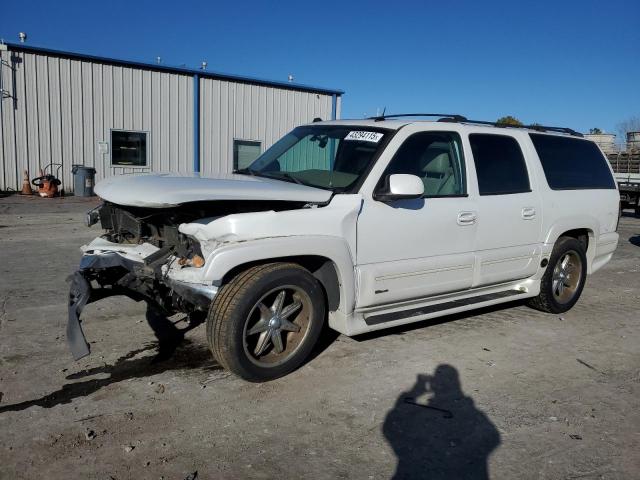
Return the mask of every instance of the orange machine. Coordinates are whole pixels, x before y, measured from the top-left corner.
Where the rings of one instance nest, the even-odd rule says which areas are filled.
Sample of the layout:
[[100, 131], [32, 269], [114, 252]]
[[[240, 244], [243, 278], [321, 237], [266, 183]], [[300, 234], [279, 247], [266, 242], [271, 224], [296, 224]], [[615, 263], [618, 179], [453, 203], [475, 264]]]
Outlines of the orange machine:
[[[52, 173], [55, 165], [57, 167], [56, 174], [61, 169], [62, 165], [53, 163], [46, 166], [44, 170], [40, 169], [40, 176], [33, 179], [32, 184], [38, 188], [38, 193], [41, 197], [48, 198], [52, 198], [58, 195], [59, 191], [57, 186], [61, 185], [61, 181]], [[47, 169], [50, 169], [50, 173], [45, 173]]]

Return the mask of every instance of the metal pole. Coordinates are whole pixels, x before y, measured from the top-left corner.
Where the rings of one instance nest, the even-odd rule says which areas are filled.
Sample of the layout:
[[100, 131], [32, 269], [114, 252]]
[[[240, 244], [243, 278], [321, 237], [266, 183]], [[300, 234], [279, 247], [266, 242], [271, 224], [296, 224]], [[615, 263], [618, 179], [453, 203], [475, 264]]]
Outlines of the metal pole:
[[332, 96], [332, 107], [331, 118], [332, 120], [336, 120], [337, 110], [337, 95], [334, 93]]
[[200, 77], [198, 74], [194, 74], [194, 82], [193, 89], [194, 87], [193, 110], [193, 126], [194, 130], [193, 135], [193, 141], [194, 143], [193, 148], [194, 152], [193, 163], [193, 167], [194, 173], [200, 174], [200, 87], [200, 83], [199, 81]]

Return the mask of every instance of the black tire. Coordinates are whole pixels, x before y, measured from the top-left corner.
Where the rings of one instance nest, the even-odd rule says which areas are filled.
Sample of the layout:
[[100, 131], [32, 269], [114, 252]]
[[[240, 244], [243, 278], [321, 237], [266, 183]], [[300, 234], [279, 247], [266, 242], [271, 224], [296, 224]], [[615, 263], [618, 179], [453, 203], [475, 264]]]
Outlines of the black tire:
[[[322, 330], [325, 318], [325, 297], [321, 285], [305, 268], [293, 263], [271, 263], [251, 267], [237, 275], [220, 289], [210, 308], [207, 319], [207, 336], [210, 347], [216, 360], [225, 368], [244, 379], [253, 382], [264, 382], [286, 375], [301, 366], [312, 351]], [[264, 331], [268, 345], [265, 355], [256, 355], [254, 349], [258, 349], [258, 345], [249, 345], [249, 335], [262, 337], [262, 333], [250, 334], [252, 321], [254, 329], [261, 322], [264, 327], [263, 313], [268, 301], [274, 305], [266, 311], [270, 316], [276, 307], [273, 299], [279, 296], [281, 291], [289, 292], [281, 295], [283, 299], [290, 294], [289, 307], [300, 304], [299, 311], [295, 317], [290, 313], [291, 322], [300, 328], [299, 332], [278, 330], [284, 350], [278, 354], [274, 338], [269, 334], [272, 330]], [[284, 315], [287, 307], [283, 307], [284, 299], [280, 304], [280, 310]]]
[[[528, 305], [538, 310], [550, 313], [562, 313], [571, 309], [579, 299], [585, 284], [587, 272], [587, 262], [584, 244], [573, 237], [560, 237], [554, 247], [544, 274], [541, 280], [541, 289], [539, 295], [529, 300]], [[580, 261], [580, 265], [575, 268], [574, 275], [579, 273], [579, 278], [574, 288], [573, 288], [571, 297], [566, 301], [559, 301], [558, 295], [554, 293], [554, 272], [559, 263], [567, 255], [572, 255], [575, 254]]]

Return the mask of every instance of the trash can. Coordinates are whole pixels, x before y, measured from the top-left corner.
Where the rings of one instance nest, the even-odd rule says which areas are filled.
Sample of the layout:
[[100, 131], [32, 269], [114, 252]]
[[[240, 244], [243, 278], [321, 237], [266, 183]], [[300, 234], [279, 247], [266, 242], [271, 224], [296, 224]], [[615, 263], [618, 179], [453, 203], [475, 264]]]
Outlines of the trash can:
[[74, 181], [74, 195], [76, 196], [87, 197], [94, 196], [94, 188], [96, 169], [91, 167], [86, 167], [82, 165], [72, 165], [72, 170]]

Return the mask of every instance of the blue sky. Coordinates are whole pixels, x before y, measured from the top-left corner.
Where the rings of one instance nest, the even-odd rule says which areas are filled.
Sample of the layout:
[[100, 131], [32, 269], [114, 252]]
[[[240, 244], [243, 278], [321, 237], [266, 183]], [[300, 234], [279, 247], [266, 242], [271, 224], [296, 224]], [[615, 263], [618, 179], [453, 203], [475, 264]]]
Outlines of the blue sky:
[[386, 106], [388, 113], [418, 111], [458, 113], [477, 119], [493, 120], [509, 113], [524, 121], [566, 126], [584, 131], [596, 126], [613, 133], [618, 122], [640, 114], [640, 0], [520, 2], [516, 1], [324, 2], [283, 1], [265, 2], [170, 1], [166, 0], [59, 1], [5, 1], [0, 16], [0, 37], [15, 43], [19, 30], [28, 32], [28, 44], [119, 58], [152, 62], [160, 55], [165, 64], [197, 67], [205, 59], [211, 70], [285, 81], [290, 72], [298, 83], [345, 89], [343, 118], [358, 118]]

